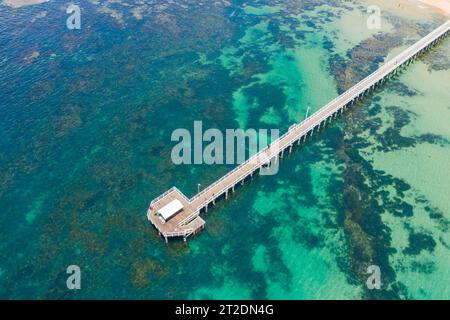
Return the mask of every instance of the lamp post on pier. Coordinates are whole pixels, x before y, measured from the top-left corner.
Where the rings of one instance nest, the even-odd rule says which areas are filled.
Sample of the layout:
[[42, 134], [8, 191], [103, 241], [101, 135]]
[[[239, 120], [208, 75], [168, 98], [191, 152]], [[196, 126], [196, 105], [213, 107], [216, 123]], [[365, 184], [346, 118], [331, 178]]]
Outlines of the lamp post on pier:
[[310, 106], [308, 106], [306, 112], [305, 119], [309, 118], [308, 117], [309, 112], [310, 110]]

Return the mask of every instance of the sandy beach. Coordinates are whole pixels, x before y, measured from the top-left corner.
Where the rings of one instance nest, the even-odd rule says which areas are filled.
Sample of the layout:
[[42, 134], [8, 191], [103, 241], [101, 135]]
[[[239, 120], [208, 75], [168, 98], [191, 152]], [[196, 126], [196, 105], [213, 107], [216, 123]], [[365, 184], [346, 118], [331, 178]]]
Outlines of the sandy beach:
[[3, 2], [7, 5], [13, 8], [17, 8], [34, 5], [44, 3], [50, 1], [48, 0], [4, 0]]
[[448, 16], [450, 16], [450, 0], [416, 0], [414, 1], [430, 7], [434, 7], [440, 10], [440, 11]]
[[387, 10], [393, 14], [406, 15], [412, 19], [420, 19], [432, 13], [435, 13], [450, 17], [450, 0], [361, 0], [361, 2], [368, 6], [371, 5], [376, 5], [380, 7], [384, 10]]

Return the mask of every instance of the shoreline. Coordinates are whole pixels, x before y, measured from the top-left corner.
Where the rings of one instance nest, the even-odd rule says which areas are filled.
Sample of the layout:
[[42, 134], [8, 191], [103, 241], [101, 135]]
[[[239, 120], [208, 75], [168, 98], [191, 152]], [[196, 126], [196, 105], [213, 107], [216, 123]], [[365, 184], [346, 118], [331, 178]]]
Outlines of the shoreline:
[[450, 0], [414, 0], [412, 1], [417, 3], [419, 7], [422, 6], [426, 8], [428, 8], [436, 10], [448, 17], [450, 17]]
[[48, 0], [3, 0], [3, 3], [14, 9], [25, 7], [33, 5], [41, 4], [50, 1]]
[[428, 15], [433, 14], [439, 15], [448, 19], [450, 16], [450, 0], [360, 0], [361, 2], [366, 4], [367, 6], [372, 5], [376, 5], [383, 9], [395, 14], [402, 16], [408, 17], [413, 20], [417, 19], [421, 19]]

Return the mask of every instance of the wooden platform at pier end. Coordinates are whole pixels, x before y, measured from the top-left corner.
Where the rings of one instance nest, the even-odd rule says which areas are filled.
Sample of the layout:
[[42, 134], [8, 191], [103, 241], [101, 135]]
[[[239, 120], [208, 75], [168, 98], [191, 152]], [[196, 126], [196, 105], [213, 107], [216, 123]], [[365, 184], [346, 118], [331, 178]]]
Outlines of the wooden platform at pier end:
[[[196, 233], [204, 227], [205, 221], [198, 215], [194, 216], [193, 213], [195, 211], [191, 204], [190, 200], [180, 191], [177, 188], [173, 187], [161, 196], [151, 202], [147, 212], [147, 216], [150, 222], [154, 225], [161, 235], [165, 238], [167, 242], [170, 237], [183, 237], [185, 240], [191, 235]], [[177, 214], [166, 223], [162, 223], [158, 217], [157, 211], [175, 199], [179, 200], [183, 205], [183, 210]]]
[[[236, 185], [243, 182], [248, 178], [259, 172], [272, 161], [283, 157], [285, 152], [291, 152], [295, 144], [299, 145], [308, 135], [312, 136], [315, 130], [319, 129], [353, 106], [355, 102], [361, 99], [397, 74], [399, 70], [406, 67], [419, 56], [449, 34], [450, 28], [450, 20], [445, 23], [401, 53], [393, 59], [383, 65], [373, 73], [324, 106], [302, 122], [291, 126], [288, 131], [268, 146], [194, 196], [189, 199], [175, 187], [173, 187], [151, 202], [147, 215], [150, 222], [157, 228], [159, 232], [167, 241], [171, 237], [183, 237], [184, 239], [204, 228], [205, 222], [200, 216], [201, 211], [207, 212], [209, 207], [221, 198], [228, 199], [229, 193], [234, 191]], [[163, 225], [156, 214], [157, 211], [175, 199], [178, 199], [183, 205], [183, 210]]]

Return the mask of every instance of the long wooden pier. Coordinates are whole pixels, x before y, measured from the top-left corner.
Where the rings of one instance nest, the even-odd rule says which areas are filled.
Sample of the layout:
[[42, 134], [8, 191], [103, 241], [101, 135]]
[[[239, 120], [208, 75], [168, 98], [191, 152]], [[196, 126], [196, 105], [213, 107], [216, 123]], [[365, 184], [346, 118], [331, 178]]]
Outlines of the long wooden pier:
[[[361, 99], [398, 73], [398, 71], [407, 66], [425, 51], [432, 47], [449, 34], [450, 28], [450, 20], [445, 23], [398, 55], [393, 59], [383, 65], [377, 70], [320, 109], [302, 122], [291, 126], [286, 133], [243, 163], [189, 199], [177, 188], [173, 187], [152, 201], [147, 212], [147, 217], [167, 242], [170, 237], [183, 237], [184, 241], [191, 235], [196, 233], [204, 228], [205, 222], [199, 215], [205, 212], [221, 198], [228, 199], [229, 193], [234, 192], [235, 186], [263, 170], [272, 163], [283, 157], [285, 152], [291, 153], [294, 145], [305, 141], [308, 135], [312, 136], [315, 130], [317, 131], [353, 105]], [[183, 203], [183, 209], [167, 222], [163, 223], [158, 217], [157, 211], [176, 199]]]

